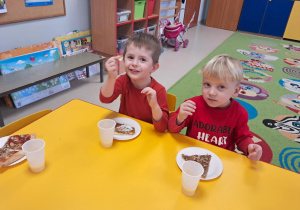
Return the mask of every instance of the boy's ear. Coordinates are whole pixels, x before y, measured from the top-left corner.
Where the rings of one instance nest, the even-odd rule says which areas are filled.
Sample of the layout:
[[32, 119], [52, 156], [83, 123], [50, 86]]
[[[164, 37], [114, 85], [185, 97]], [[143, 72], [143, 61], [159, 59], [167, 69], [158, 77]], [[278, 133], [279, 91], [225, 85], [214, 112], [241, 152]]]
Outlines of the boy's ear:
[[153, 73], [159, 68], [159, 64], [158, 63], [154, 64], [151, 72], [152, 73]]
[[241, 89], [241, 85], [238, 85], [235, 89], [235, 91], [233, 95], [233, 97], [237, 97]]

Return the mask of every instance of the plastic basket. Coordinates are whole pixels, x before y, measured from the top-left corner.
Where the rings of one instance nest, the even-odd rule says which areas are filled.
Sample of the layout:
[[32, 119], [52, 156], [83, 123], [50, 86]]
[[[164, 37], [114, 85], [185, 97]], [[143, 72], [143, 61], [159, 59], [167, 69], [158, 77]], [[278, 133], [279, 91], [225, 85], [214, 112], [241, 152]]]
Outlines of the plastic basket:
[[151, 25], [153, 26], [148, 26], [147, 29], [147, 34], [152, 34], [150, 35], [156, 36], [156, 31], [157, 25]]
[[140, 28], [142, 29], [136, 29], [132, 32], [135, 34], [141, 33], [145, 33], [145, 28]]
[[155, 2], [155, 0], [148, 0], [148, 16], [151, 16], [153, 13], [154, 6]]
[[142, 19], [144, 16], [145, 1], [135, 1], [134, 12], [134, 20]]
[[129, 10], [121, 9], [117, 8], [117, 22], [121, 22], [128, 21], [129, 14], [132, 12]]
[[117, 43], [117, 53], [120, 54], [124, 53], [125, 47], [125, 45], [129, 37], [130, 36], [122, 35], [120, 36], [118, 36]]

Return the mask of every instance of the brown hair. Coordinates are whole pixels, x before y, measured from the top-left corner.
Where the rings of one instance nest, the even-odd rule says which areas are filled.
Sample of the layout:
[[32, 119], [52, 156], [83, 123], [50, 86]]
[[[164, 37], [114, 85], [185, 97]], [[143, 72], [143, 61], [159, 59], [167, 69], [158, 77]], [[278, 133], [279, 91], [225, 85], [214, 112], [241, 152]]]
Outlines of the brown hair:
[[214, 57], [205, 65], [204, 65], [200, 71], [202, 73], [203, 77], [214, 78], [228, 82], [232, 82], [235, 81], [240, 82], [243, 78], [243, 68], [240, 60], [235, 59], [228, 55], [224, 54], [220, 55], [218, 55]]
[[152, 56], [153, 64], [154, 64], [158, 63], [159, 59], [159, 57], [162, 51], [162, 47], [160, 42], [157, 38], [152, 35], [143, 33], [139, 33], [130, 37], [126, 43], [124, 53], [123, 55], [124, 59], [127, 51], [127, 45], [128, 47], [131, 43], [132, 44], [136, 47], [141, 48], [143, 47], [147, 50], [152, 51]]

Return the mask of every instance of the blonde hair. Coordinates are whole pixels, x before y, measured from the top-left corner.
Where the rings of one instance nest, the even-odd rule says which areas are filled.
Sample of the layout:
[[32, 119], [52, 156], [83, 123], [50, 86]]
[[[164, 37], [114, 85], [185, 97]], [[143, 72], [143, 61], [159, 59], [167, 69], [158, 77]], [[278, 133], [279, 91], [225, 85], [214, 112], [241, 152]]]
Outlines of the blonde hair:
[[144, 47], [145, 49], [150, 51], [152, 52], [152, 56], [153, 64], [155, 64], [159, 62], [159, 58], [161, 54], [162, 50], [161, 42], [154, 36], [150, 34], [140, 33], [139, 33], [130, 37], [126, 43], [125, 48], [123, 55], [124, 59], [127, 51], [127, 47], [131, 44], [132, 44], [136, 47], [140, 48]]
[[205, 65], [204, 65], [200, 71], [200, 73], [204, 76], [202, 77], [213, 78], [218, 79], [227, 82], [231, 82], [235, 81], [240, 82], [243, 78], [243, 68], [241, 63], [240, 60], [235, 59], [230, 56], [225, 54], [221, 54], [214, 57]]

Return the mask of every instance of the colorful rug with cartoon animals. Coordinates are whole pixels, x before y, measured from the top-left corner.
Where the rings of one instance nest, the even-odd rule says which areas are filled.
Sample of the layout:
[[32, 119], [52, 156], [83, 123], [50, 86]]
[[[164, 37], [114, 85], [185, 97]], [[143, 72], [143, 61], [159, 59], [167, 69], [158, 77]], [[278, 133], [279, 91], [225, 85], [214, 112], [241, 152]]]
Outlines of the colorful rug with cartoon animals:
[[[221, 54], [227, 54], [237, 59], [241, 60], [244, 70], [244, 79], [241, 84], [242, 88], [236, 100], [249, 112], [249, 120], [248, 124], [253, 135], [256, 143], [262, 146], [263, 152], [262, 161], [273, 164], [298, 173], [300, 172], [300, 72], [300, 43], [283, 40], [273, 39], [236, 32], [197, 65], [179, 81], [166, 92], [176, 95], [177, 99], [176, 110], [184, 100], [198, 95], [202, 94], [201, 85], [202, 79], [199, 71], [203, 65], [216, 55]], [[185, 130], [180, 133], [185, 135]]]

